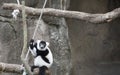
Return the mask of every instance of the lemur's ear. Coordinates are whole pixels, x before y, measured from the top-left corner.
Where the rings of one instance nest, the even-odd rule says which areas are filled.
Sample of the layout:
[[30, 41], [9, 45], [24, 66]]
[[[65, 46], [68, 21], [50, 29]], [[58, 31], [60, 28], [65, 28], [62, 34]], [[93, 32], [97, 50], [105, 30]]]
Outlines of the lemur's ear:
[[49, 42], [46, 42], [46, 45], [49, 46]]

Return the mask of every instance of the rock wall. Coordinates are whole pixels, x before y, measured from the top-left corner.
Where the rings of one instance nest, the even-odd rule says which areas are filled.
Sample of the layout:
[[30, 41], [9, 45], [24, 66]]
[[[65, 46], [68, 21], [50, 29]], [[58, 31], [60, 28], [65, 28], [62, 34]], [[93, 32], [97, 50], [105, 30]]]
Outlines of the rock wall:
[[[119, 63], [120, 58], [119, 45], [120, 45], [119, 41], [120, 27], [119, 25], [120, 19], [117, 19], [109, 23], [103, 24], [94, 24], [82, 21], [75, 20], [69, 19], [68, 18], [67, 22], [69, 26], [69, 32], [72, 48], [72, 61], [73, 67], [72, 71], [73, 71], [71, 75], [118, 75], [120, 74], [119, 69], [120, 71], [120, 63]], [[71, 0], [71, 2], [69, 10], [75, 10], [84, 12], [95, 13], [105, 13], [111, 10], [107, 9], [114, 4], [113, 6], [117, 4], [115, 4], [113, 3], [117, 1], [111, 0]], [[120, 4], [117, 2], [118, 4], [116, 5]], [[110, 2], [111, 1], [113, 2]], [[113, 4], [110, 4], [111, 3]]]

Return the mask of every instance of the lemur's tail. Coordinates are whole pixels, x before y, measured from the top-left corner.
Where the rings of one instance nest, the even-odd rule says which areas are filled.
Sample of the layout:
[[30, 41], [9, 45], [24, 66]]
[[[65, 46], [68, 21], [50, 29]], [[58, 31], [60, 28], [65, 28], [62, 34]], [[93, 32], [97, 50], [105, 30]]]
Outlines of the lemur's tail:
[[45, 73], [48, 68], [45, 66], [43, 66], [39, 68], [39, 75], [46, 75], [46, 73]]

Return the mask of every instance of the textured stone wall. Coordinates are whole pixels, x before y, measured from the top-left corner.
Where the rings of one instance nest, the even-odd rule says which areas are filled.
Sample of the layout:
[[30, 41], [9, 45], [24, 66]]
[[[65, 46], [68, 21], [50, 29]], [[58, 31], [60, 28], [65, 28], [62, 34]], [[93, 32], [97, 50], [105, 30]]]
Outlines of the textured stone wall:
[[[68, 19], [69, 31], [70, 38], [72, 46], [72, 55], [73, 73], [70, 75], [118, 75], [120, 74], [119, 70], [120, 70], [120, 49], [119, 37], [120, 31], [120, 27], [119, 22], [120, 24], [120, 19], [117, 19], [109, 23], [105, 24], [94, 24], [82, 21]], [[71, 0], [70, 9], [68, 10], [74, 10], [86, 12], [95, 13], [104, 13], [109, 11], [111, 11], [107, 9], [110, 9], [112, 7], [116, 8], [113, 6], [116, 5], [117, 5], [118, 8], [118, 4], [119, 4], [117, 0], [116, 1], [112, 0]], [[117, 2], [117, 4], [113, 3], [116, 2]]]

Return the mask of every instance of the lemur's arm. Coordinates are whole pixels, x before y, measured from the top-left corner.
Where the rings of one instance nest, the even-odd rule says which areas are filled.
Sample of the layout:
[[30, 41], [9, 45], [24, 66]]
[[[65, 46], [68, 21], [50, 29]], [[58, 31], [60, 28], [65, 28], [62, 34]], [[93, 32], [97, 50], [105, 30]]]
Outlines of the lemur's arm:
[[32, 39], [31, 38], [29, 45], [29, 49], [33, 56], [35, 57], [37, 54], [36, 54], [35, 41]]
[[45, 56], [41, 56], [44, 61], [49, 64], [50, 64], [50, 62]]

